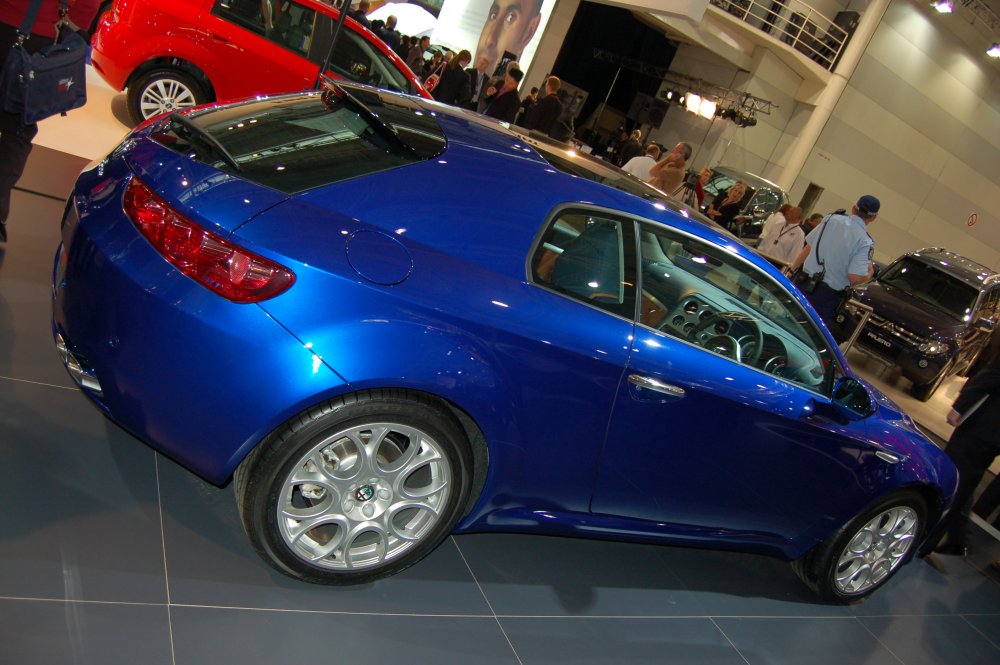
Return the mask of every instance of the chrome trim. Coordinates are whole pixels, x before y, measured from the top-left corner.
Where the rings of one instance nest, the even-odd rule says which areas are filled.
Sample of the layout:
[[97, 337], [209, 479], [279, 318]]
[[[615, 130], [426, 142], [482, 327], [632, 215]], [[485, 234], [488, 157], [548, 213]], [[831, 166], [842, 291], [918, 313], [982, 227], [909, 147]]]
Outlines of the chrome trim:
[[654, 379], [636, 374], [629, 374], [628, 381], [632, 384], [641, 389], [647, 389], [673, 397], [678, 398], [683, 398], [686, 394], [684, 389], [678, 386], [664, 383]]
[[93, 371], [89, 368], [85, 368], [71, 350], [65, 339], [61, 334], [56, 333], [56, 347], [67, 370], [76, 383], [82, 387], [93, 392], [98, 396], [102, 396], [103, 392], [100, 384]]
[[875, 454], [878, 458], [889, 463], [895, 464], [900, 462], [902, 460], [899, 456], [889, 453], [885, 451], [879, 450]]

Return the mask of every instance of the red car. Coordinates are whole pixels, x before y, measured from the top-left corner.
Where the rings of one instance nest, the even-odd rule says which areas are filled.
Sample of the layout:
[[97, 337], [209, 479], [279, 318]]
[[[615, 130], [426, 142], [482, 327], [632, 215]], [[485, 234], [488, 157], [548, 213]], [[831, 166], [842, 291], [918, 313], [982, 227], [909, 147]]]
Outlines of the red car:
[[[127, 108], [136, 123], [164, 112], [205, 103], [312, 88], [319, 68], [326, 58], [339, 11], [317, 0], [116, 0], [112, 10], [104, 14], [93, 40], [92, 65], [114, 89], [127, 89]], [[374, 34], [348, 16], [327, 70], [334, 76], [387, 89], [431, 98], [404, 62]]]

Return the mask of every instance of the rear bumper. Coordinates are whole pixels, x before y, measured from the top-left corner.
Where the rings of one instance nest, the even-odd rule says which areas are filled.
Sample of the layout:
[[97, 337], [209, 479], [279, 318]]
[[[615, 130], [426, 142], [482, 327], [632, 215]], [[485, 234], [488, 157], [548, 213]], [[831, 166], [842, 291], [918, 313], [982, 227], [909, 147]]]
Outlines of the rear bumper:
[[[64, 217], [62, 242], [57, 252], [53, 276], [53, 332], [67, 368], [87, 396], [110, 417], [126, 429], [211, 482], [223, 484], [244, 455], [266, 435], [296, 413], [343, 386], [343, 382], [258, 305], [238, 305], [222, 299], [175, 270], [144, 240], [121, 209], [121, 191], [127, 178], [122, 177], [101, 189], [101, 177], [92, 171], [83, 174]], [[80, 194], [99, 190], [97, 197]]]

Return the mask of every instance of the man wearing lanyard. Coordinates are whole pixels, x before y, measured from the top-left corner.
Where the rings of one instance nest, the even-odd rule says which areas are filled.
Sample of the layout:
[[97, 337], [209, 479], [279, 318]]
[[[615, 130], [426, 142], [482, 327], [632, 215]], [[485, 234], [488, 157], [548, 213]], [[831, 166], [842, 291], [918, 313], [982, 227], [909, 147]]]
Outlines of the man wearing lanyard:
[[805, 245], [789, 267], [789, 274], [793, 274], [800, 268], [809, 275], [823, 275], [814, 292], [805, 294], [822, 319], [828, 323], [832, 320], [848, 287], [870, 280], [874, 273], [871, 259], [875, 243], [867, 232], [867, 226], [875, 220], [880, 208], [880, 201], [872, 195], [863, 195], [853, 207], [850, 216], [841, 211], [831, 214], [807, 235]]
[[804, 245], [805, 235], [801, 228], [801, 208], [785, 204], [765, 221], [757, 248], [763, 253], [784, 263], [789, 264], [796, 258]]

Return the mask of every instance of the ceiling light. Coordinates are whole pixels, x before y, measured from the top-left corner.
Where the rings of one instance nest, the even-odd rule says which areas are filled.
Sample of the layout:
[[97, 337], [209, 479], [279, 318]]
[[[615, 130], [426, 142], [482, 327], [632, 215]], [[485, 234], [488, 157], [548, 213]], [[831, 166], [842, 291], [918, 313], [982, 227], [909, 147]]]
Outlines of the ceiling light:
[[988, 56], [996, 58], [1000, 58], [1000, 43], [994, 43], [987, 51]]
[[938, 0], [930, 4], [934, 9], [940, 13], [949, 13], [953, 12], [953, 3], [949, 0]]
[[702, 101], [702, 98], [698, 95], [694, 93], [688, 93], [686, 96], [686, 101], [685, 105], [687, 110], [694, 113], [698, 113], [699, 108]]

